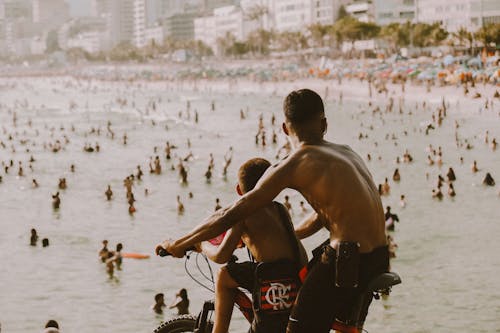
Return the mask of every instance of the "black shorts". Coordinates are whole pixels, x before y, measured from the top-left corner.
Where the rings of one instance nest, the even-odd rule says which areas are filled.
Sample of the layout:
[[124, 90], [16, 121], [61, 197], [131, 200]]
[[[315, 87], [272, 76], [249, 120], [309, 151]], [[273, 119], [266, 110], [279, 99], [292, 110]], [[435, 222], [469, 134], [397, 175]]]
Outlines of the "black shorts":
[[229, 262], [226, 266], [227, 270], [229, 274], [238, 284], [242, 288], [252, 293], [254, 288], [255, 282], [255, 271], [258, 264], [259, 263], [253, 262], [248, 261], [240, 263], [234, 262]]
[[[369, 253], [363, 253], [360, 255], [359, 278], [359, 284], [357, 288], [341, 288], [335, 286], [335, 267], [336, 251], [328, 245], [324, 249], [320, 259], [311, 268], [300, 290], [294, 306], [291, 313], [287, 329], [288, 333], [303, 332], [312, 332], [316, 333], [329, 332], [332, 324], [335, 319], [345, 320], [349, 315], [354, 303], [361, 293], [366, 287], [371, 279], [380, 274], [388, 271], [389, 267], [389, 254], [387, 246], [377, 248]], [[368, 313], [363, 313], [361, 316], [363, 321]]]

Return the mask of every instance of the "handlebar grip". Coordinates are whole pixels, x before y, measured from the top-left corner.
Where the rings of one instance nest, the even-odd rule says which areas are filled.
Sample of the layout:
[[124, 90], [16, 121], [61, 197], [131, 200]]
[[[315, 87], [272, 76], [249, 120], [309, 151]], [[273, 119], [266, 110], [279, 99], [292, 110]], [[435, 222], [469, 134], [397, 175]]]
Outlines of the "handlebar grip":
[[161, 257], [164, 257], [172, 255], [164, 249], [162, 248], [158, 251], [158, 255]]
[[[171, 252], [170, 254], [166, 249], [162, 248], [158, 251], [158, 255], [161, 257], [171, 256]], [[187, 252], [188, 251], [193, 251], [197, 249], [193, 246], [189, 248], [185, 251]]]

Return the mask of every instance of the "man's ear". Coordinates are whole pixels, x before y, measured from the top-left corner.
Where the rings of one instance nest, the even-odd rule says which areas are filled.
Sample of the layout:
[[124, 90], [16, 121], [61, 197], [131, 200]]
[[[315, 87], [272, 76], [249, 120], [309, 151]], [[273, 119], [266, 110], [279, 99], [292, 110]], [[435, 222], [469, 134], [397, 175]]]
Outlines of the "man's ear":
[[326, 118], [323, 118], [321, 122], [323, 136], [324, 135], [326, 134], [328, 125], [327, 120]]
[[282, 123], [282, 128], [284, 132], [287, 136], [289, 135], [289, 131], [285, 122]]
[[242, 192], [239, 184], [237, 184], [236, 189], [237, 192], [240, 196], [244, 194]]

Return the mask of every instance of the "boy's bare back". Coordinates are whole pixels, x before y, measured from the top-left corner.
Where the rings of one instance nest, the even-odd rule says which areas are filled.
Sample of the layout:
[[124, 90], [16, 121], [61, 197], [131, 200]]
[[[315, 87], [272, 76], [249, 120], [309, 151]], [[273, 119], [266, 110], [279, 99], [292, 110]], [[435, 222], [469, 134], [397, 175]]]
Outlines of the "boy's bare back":
[[[242, 231], [242, 239], [256, 260], [260, 262], [271, 262], [283, 259], [296, 260], [294, 251], [294, 247], [290, 241], [293, 236], [299, 247], [300, 257], [300, 264], [304, 266], [307, 262], [307, 256], [305, 250], [302, 245], [296, 238], [295, 234], [291, 235], [284, 224], [291, 224], [290, 228], [293, 230], [290, 219], [285, 207], [278, 203], [273, 202], [260, 209], [244, 221]], [[282, 221], [284, 215], [285, 213], [288, 221]]]

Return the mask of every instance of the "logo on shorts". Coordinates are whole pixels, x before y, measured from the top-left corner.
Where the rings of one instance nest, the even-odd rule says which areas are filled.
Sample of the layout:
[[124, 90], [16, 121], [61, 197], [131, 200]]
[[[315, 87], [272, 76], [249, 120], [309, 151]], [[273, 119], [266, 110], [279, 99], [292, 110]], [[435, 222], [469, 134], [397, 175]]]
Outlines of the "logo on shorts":
[[292, 286], [290, 285], [285, 285], [281, 283], [278, 283], [270, 283], [270, 287], [267, 291], [265, 297], [268, 303], [272, 305], [274, 310], [281, 310], [290, 308], [292, 306], [292, 302], [290, 300], [290, 293]]

